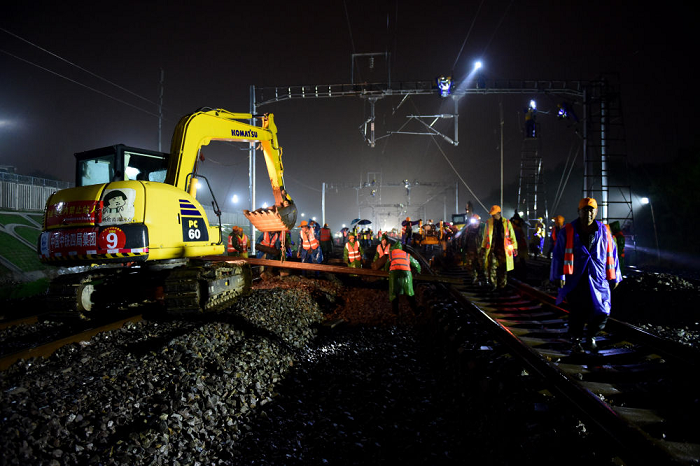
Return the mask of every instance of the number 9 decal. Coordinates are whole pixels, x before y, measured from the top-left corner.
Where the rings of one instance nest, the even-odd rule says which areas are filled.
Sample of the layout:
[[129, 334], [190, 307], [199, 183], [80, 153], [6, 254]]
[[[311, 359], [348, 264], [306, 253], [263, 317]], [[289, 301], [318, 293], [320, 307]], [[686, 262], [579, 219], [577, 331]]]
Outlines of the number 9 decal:
[[125, 234], [120, 228], [116, 227], [108, 227], [100, 233], [98, 241], [98, 245], [100, 249], [114, 250], [119, 249], [123, 249], [125, 245]]

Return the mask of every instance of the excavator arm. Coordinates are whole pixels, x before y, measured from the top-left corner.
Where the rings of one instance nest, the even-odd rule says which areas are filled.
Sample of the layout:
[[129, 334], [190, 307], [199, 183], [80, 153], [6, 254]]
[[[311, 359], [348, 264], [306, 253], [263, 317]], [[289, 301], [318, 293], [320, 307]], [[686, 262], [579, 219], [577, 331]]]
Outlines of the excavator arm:
[[209, 144], [212, 140], [221, 141], [258, 141], [263, 151], [276, 205], [265, 209], [257, 209], [253, 211], [244, 210], [245, 217], [260, 231], [281, 231], [293, 228], [296, 222], [297, 210], [291, 198], [286, 191], [283, 178], [282, 149], [279, 145], [273, 113], [257, 117], [262, 119], [262, 126], [249, 125], [238, 120], [249, 120], [254, 118], [253, 114], [233, 113], [220, 109], [198, 111], [182, 118], [176, 127], [171, 144], [171, 158], [165, 182], [196, 195], [196, 183], [190, 182], [188, 187], [188, 175], [195, 174], [190, 179], [196, 179], [195, 167], [200, 148]]

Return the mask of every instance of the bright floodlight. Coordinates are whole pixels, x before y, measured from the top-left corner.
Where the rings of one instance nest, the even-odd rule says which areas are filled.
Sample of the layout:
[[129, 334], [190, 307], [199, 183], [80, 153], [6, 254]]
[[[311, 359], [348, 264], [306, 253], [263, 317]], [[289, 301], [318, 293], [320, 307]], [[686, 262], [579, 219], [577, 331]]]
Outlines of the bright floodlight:
[[478, 62], [475, 62], [474, 66], [474, 70], [477, 70], [481, 68], [482, 66], [482, 62], [480, 61], [476, 61]]
[[232, 202], [235, 203], [239, 202], [238, 201], [238, 197], [235, 193], [232, 198]]
[[534, 110], [535, 108], [536, 110], [536, 102], [533, 100], [531, 100], [530, 103], [530, 108]]
[[650, 201], [648, 197], [642, 197], [640, 200], [641, 204], [645, 204], [643, 205], [649, 204]]

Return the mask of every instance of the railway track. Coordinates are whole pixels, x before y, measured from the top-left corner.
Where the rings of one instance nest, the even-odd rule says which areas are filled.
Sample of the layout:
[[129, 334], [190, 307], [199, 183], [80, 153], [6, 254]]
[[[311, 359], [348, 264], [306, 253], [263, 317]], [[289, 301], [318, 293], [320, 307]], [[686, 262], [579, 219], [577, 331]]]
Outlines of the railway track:
[[98, 334], [120, 328], [128, 322], [137, 322], [143, 319], [142, 314], [133, 314], [117, 319], [109, 319], [106, 323], [104, 320], [79, 323], [73, 322], [48, 322], [44, 324], [38, 322], [36, 316], [25, 318], [3, 323], [1, 330], [7, 331], [13, 327], [24, 324], [32, 326], [25, 331], [18, 335], [2, 335], [2, 341], [0, 353], [0, 371], [4, 371], [18, 361], [39, 357], [47, 357], [63, 346], [88, 340]]
[[[448, 289], [455, 300], [481, 323], [516, 357], [527, 367], [529, 372], [542, 378], [544, 386], [576, 408], [588, 425], [594, 426], [608, 438], [627, 464], [697, 464], [700, 457], [700, 435], [696, 429], [689, 428], [700, 413], [692, 379], [698, 360], [696, 351], [655, 337], [627, 324], [611, 319], [600, 342], [600, 350], [594, 354], [572, 355], [569, 351], [570, 344], [565, 337], [567, 322], [567, 310], [554, 306], [552, 297], [523, 284], [513, 282], [505, 293], [490, 293], [478, 286], [465, 283], [460, 268], [441, 272], [452, 278], [434, 286]], [[101, 326], [61, 337], [62, 342], [52, 342], [43, 349], [26, 349], [22, 355], [17, 352], [10, 356], [15, 360], [37, 356], [44, 351], [49, 354], [62, 344], [90, 339], [90, 335], [116, 328], [134, 318], [128, 317], [112, 323], [111, 329]], [[3, 359], [0, 364], [3, 369], [13, 361]], [[448, 288], [446, 284], [455, 281], [464, 283]], [[430, 273], [426, 263], [424, 273]]]
[[[489, 292], [486, 288], [466, 281], [464, 285], [453, 287], [452, 292], [456, 299], [492, 328], [500, 341], [504, 344], [533, 371], [545, 379], [554, 392], [569, 400], [589, 422], [607, 435], [620, 449], [622, 457], [639, 464], [700, 464], [700, 430], [692, 427], [700, 414], [700, 407], [693, 375], [698, 369], [699, 354], [696, 350], [649, 334], [638, 328], [611, 318], [599, 341], [599, 351], [572, 355], [570, 341], [566, 338], [568, 310], [554, 305], [554, 298], [523, 283], [512, 280], [507, 289], [498, 293]], [[454, 269], [444, 273], [454, 277], [465, 276], [462, 270]]]

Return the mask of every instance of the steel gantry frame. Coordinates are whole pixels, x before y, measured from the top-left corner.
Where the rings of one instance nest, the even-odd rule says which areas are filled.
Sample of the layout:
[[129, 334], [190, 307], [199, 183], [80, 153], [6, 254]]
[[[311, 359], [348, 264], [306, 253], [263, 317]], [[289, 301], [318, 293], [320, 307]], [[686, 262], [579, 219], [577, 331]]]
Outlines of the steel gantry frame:
[[[455, 104], [454, 114], [426, 115], [409, 115], [421, 122], [428, 130], [424, 133], [407, 133], [432, 136], [439, 135], [455, 146], [459, 144], [458, 121], [458, 100], [467, 95], [548, 94], [562, 96], [583, 106], [583, 139], [584, 177], [583, 196], [599, 196], [600, 219], [607, 223], [611, 220], [620, 220], [633, 232], [633, 219], [630, 183], [625, 182], [627, 164], [619, 89], [612, 84], [609, 76], [592, 81], [538, 80], [480, 80], [469, 86], [455, 86], [451, 94]], [[377, 140], [374, 127], [374, 105], [381, 99], [394, 96], [405, 97], [413, 95], [439, 95], [433, 80], [405, 82], [335, 84], [264, 87], [250, 86], [251, 114], [256, 115], [260, 107], [292, 99], [307, 99], [351, 97], [368, 99], [371, 107], [370, 117], [360, 126], [365, 128], [365, 138], [373, 148]], [[440, 118], [454, 118], [454, 135], [450, 137], [439, 133], [431, 125]], [[251, 173], [254, 177], [254, 148], [251, 144]], [[254, 204], [254, 183], [251, 187], [251, 199]], [[430, 125], [420, 119], [434, 118]], [[611, 188], [616, 192], [611, 196]], [[615, 163], [611, 165], [611, 157]]]

